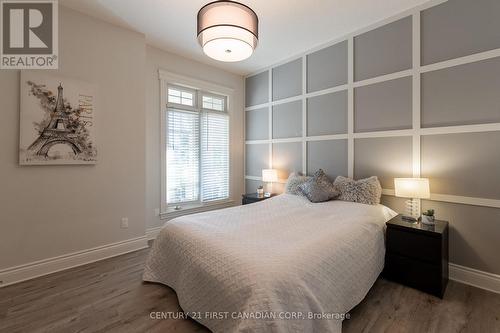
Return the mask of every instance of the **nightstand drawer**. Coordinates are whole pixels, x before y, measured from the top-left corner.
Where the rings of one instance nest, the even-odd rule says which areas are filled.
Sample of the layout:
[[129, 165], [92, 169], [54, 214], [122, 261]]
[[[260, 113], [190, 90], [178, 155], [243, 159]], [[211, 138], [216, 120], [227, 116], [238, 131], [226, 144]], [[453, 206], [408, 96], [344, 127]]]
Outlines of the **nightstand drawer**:
[[242, 204], [244, 205], [253, 203], [261, 201], [259, 200], [247, 198], [243, 198], [242, 200]]
[[242, 197], [242, 205], [250, 204], [266, 200], [276, 195], [274, 194], [269, 195], [271, 196], [260, 196], [256, 194], [258, 193], [252, 193], [248, 194], [243, 194]]
[[402, 283], [409, 286], [429, 293], [442, 298], [444, 291], [444, 282], [441, 273], [441, 266], [397, 255], [389, 252], [390, 253], [386, 253], [386, 261], [383, 276], [388, 279], [397, 282]]
[[439, 265], [442, 259], [441, 250], [442, 243], [440, 237], [431, 237], [427, 235], [398, 229], [391, 227], [387, 227], [387, 241], [386, 245], [387, 251], [395, 253], [404, 256], [430, 262]]

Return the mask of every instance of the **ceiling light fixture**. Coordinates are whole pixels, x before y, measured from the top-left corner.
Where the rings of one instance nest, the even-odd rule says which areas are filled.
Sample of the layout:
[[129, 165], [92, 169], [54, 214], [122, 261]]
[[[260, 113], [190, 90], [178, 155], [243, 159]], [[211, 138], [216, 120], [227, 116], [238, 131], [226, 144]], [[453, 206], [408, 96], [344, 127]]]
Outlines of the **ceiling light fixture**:
[[206, 5], [199, 10], [197, 18], [197, 30], [198, 40], [205, 54], [210, 57], [217, 60], [227, 62], [234, 62], [243, 60], [251, 56], [258, 43], [258, 18], [255, 12], [247, 6], [237, 2], [225, 0], [212, 2]]

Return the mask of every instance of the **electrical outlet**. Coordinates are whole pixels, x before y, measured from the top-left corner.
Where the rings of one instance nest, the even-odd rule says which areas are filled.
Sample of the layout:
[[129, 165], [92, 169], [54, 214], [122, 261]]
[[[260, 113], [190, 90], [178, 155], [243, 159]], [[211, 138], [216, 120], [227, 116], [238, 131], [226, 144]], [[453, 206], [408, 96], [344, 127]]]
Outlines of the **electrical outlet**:
[[121, 220], [121, 228], [128, 228], [129, 224], [129, 222], [128, 217], [123, 217]]
[[160, 209], [159, 208], [155, 208], [154, 211], [155, 216], [159, 216], [160, 214]]

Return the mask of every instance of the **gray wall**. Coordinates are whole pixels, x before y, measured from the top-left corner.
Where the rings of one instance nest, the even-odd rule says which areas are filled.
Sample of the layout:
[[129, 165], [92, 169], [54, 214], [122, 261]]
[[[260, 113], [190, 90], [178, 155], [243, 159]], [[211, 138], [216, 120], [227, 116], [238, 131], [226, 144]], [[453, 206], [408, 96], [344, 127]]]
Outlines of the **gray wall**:
[[[51, 71], [54, 75], [73, 78], [97, 84], [100, 88], [98, 109], [96, 113], [98, 130], [97, 137], [99, 160], [95, 166], [76, 165], [68, 166], [18, 166], [20, 71], [0, 70], [0, 109], [3, 117], [0, 123], [0, 150], [2, 154], [0, 161], [0, 270], [37, 261], [143, 236], [145, 232], [145, 118], [144, 114], [145, 90], [144, 70], [145, 50], [145, 39], [143, 35], [105, 23], [64, 7], [59, 6], [59, 36], [60, 42], [59, 69]], [[121, 217], [129, 217], [129, 229], [120, 229]]]
[[412, 77], [405, 77], [397, 79], [360, 87], [354, 89], [354, 104], [355, 108], [354, 121], [354, 128], [356, 132], [368, 132], [384, 130], [388, 130], [407, 129], [412, 128]]
[[[404, 211], [404, 200], [390, 195], [395, 177], [421, 176], [430, 178], [432, 193], [440, 195], [446, 202], [425, 200], [422, 207], [436, 209], [438, 218], [450, 220], [451, 229], [450, 255], [453, 263], [500, 274], [500, 263], [493, 254], [500, 253], [500, 208], [500, 94], [500, 57], [480, 58], [474, 54], [498, 49], [500, 45], [500, 2], [496, 0], [450, 0], [444, 3], [421, 11], [414, 10], [372, 30], [350, 35], [344, 40], [310, 52], [247, 78], [246, 123], [246, 191], [253, 192], [260, 183], [260, 168], [277, 167], [282, 183], [292, 170], [310, 174], [322, 167], [332, 179], [338, 175], [360, 178], [378, 175], [385, 190], [382, 202], [398, 211]], [[464, 56], [473, 56], [462, 64], [446, 62], [437, 67], [432, 64]], [[420, 20], [420, 34], [414, 28], [412, 13]], [[482, 206], [457, 203], [457, 196], [470, 203], [479, 201]], [[353, 64], [350, 78], [348, 65]], [[353, 54], [348, 54], [351, 42]]]
[[412, 18], [409, 16], [392, 23], [367, 32], [354, 37], [354, 75], [356, 81], [366, 79], [396, 72], [412, 68]]

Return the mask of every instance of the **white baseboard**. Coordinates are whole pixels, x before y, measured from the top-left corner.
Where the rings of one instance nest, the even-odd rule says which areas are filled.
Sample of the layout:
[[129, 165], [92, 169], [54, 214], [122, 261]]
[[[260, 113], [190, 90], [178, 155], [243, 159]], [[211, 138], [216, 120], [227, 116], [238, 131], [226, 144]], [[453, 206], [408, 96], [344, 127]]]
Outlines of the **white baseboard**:
[[56, 257], [46, 259], [22, 265], [0, 270], [0, 287], [4, 287], [13, 284], [70, 268], [98, 261], [123, 254], [139, 250], [148, 247], [146, 235], [135, 238], [101, 246]]
[[146, 229], [146, 237], [148, 241], [156, 239], [160, 231], [163, 227], [164, 226], [159, 226], [161, 227], [155, 227]]
[[490, 273], [451, 263], [449, 265], [449, 278], [452, 280], [476, 287], [497, 293], [500, 293], [500, 275]]

